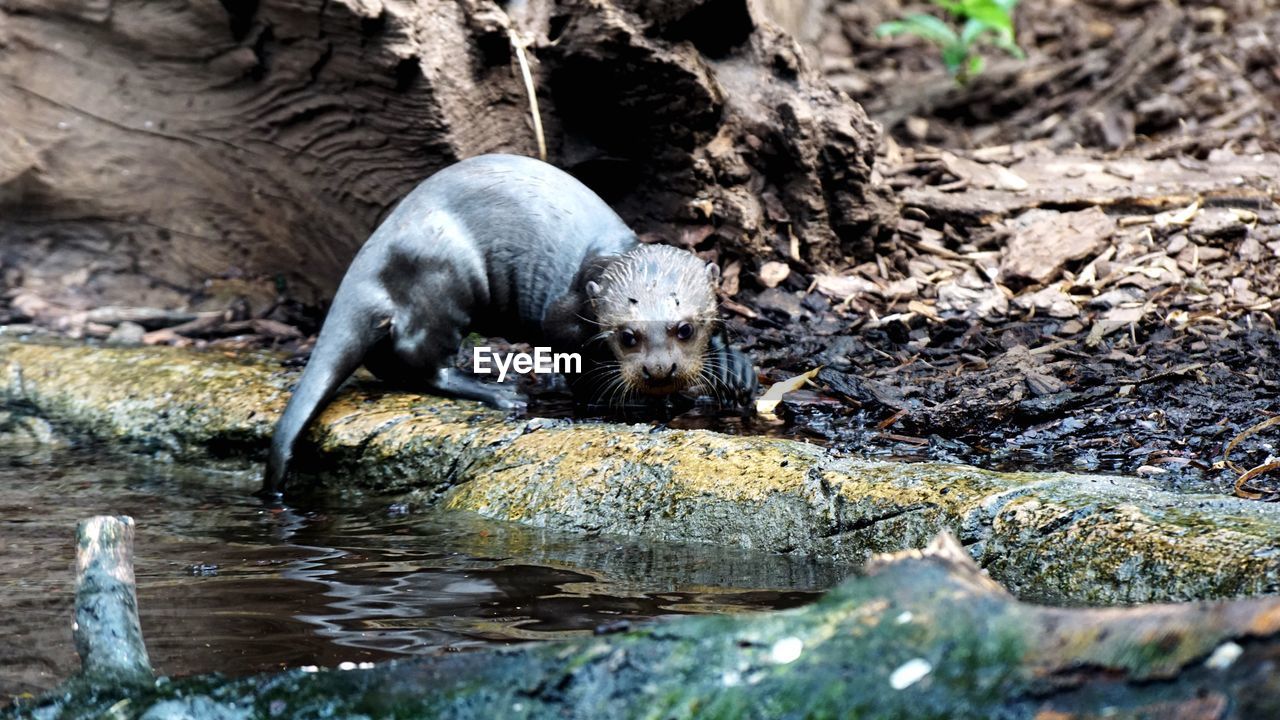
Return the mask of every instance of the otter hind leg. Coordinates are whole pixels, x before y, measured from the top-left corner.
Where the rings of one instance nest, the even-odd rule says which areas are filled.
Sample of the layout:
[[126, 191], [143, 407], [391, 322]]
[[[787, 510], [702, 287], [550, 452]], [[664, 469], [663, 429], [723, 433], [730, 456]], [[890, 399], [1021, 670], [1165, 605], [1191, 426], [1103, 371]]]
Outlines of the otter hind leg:
[[370, 349], [390, 333], [389, 315], [364, 307], [353, 307], [342, 302], [343, 298], [335, 298], [333, 309], [323, 326], [315, 348], [281, 418], [276, 424], [264, 477], [263, 494], [277, 497], [284, 489], [287, 471], [297, 443], [303, 432], [341, 384], [354, 372]]

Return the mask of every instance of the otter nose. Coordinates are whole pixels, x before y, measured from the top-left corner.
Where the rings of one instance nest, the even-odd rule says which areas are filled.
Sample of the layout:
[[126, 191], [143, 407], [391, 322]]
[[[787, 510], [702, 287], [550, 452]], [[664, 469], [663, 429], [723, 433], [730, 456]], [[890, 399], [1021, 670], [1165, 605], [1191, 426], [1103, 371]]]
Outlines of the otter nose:
[[676, 364], [672, 363], [668, 368], [664, 369], [658, 366], [652, 365], [643, 365], [642, 370], [645, 378], [649, 380], [666, 380], [672, 377], [676, 370]]

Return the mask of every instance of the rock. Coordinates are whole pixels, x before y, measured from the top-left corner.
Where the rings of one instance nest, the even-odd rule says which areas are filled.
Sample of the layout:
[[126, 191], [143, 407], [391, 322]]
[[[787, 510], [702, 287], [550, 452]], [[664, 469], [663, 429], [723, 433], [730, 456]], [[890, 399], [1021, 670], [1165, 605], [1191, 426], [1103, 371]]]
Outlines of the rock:
[[762, 292], [757, 296], [756, 303], [759, 308], [766, 311], [770, 311], [793, 318], [805, 314], [802, 305], [802, 299], [796, 293], [778, 288], [771, 288]]
[[[309, 436], [313, 449], [295, 481], [319, 492], [343, 496], [378, 495], [383, 502], [430, 503], [545, 528], [752, 547], [763, 551], [805, 553], [842, 562], [860, 562], [873, 553], [922, 545], [942, 528], [954, 529], [980, 564], [1022, 598], [1076, 604], [1210, 598], [1272, 592], [1279, 583], [1280, 506], [1214, 495], [1168, 492], [1139, 478], [1022, 472], [1004, 474], [951, 465], [875, 462], [835, 454], [814, 445], [783, 439], [603, 423], [560, 424], [517, 421], [476, 404], [354, 384], [346, 387], [317, 419]], [[211, 452], [261, 455], [298, 372], [258, 358], [155, 348], [105, 348], [0, 341], [0, 401], [23, 404], [64, 427], [189, 458]], [[1040, 356], [1022, 347], [1000, 359], [1048, 377]], [[887, 405], [901, 401], [867, 387], [870, 396]], [[1016, 382], [1022, 397], [1033, 393], [1025, 382]]]
[[106, 338], [106, 342], [110, 344], [121, 345], [141, 345], [147, 333], [146, 329], [141, 325], [137, 323], [129, 321], [125, 321], [117, 325]]
[[937, 285], [937, 310], [941, 312], [952, 312], [961, 314], [967, 317], [988, 318], [1007, 316], [1009, 302], [1007, 296], [997, 287], [987, 285], [983, 290], [974, 290], [966, 288], [957, 282], [945, 282]]
[[1260, 262], [1267, 254], [1266, 250], [1256, 238], [1252, 234], [1245, 237], [1237, 247], [1236, 252], [1237, 257], [1246, 262]]
[[1056, 318], [1067, 319], [1077, 317], [1080, 311], [1075, 299], [1063, 290], [1060, 284], [1055, 284], [1033, 293], [1020, 295], [1013, 300], [1014, 305], [1025, 310], [1033, 309]]
[[759, 277], [762, 284], [767, 288], [775, 288], [790, 275], [790, 268], [786, 263], [774, 261], [770, 261], [763, 264], [759, 272]]
[[1191, 235], [1209, 239], [1218, 239], [1242, 234], [1246, 231], [1246, 227], [1235, 210], [1231, 208], [1203, 208], [1196, 215], [1190, 224], [1189, 231]]
[[1250, 282], [1247, 278], [1239, 277], [1231, 278], [1230, 284], [1232, 295], [1237, 303], [1244, 306], [1252, 306], [1258, 304], [1259, 300], [1259, 296], [1250, 289]]
[[1088, 306], [1092, 308], [1109, 309], [1128, 303], [1139, 301], [1143, 298], [1144, 294], [1140, 291], [1131, 287], [1119, 287], [1101, 294], [1089, 300]]

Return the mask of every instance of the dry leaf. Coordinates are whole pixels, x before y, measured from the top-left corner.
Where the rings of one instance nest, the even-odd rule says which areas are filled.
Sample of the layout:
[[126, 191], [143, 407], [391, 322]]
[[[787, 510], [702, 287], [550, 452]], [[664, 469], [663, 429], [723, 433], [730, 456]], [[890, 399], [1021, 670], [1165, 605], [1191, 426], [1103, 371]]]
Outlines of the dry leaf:
[[879, 293], [879, 287], [870, 281], [856, 276], [819, 275], [814, 278], [814, 287], [821, 293], [842, 301], [859, 294], [872, 293]]
[[732, 297], [738, 293], [740, 286], [740, 275], [742, 264], [740, 260], [733, 260], [724, 269], [722, 273], [720, 287], [723, 294], [727, 297]]
[[1178, 226], [1185, 225], [1191, 222], [1195, 217], [1199, 211], [1201, 206], [1201, 201], [1198, 197], [1194, 202], [1182, 209], [1169, 211], [1157, 214], [1154, 219], [1154, 224], [1159, 227]]
[[819, 366], [805, 373], [774, 384], [756, 401], [756, 409], [759, 414], [772, 416], [778, 405], [785, 394], [802, 388], [806, 383], [814, 378], [823, 367]]

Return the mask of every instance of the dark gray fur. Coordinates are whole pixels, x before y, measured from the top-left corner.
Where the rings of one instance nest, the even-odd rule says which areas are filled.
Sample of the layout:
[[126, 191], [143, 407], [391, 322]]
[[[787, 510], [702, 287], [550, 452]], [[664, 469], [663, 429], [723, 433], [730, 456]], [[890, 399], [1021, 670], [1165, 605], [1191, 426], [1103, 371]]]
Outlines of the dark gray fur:
[[[480, 400], [499, 407], [515, 407], [519, 399], [496, 385], [480, 382], [449, 367], [464, 334], [469, 331], [547, 344], [562, 352], [580, 351], [597, 330], [588, 314], [584, 288], [614, 258], [638, 246], [634, 233], [599, 197], [573, 177], [548, 164], [527, 157], [490, 154], [465, 160], [434, 174], [403, 199], [358, 252], [341, 283], [306, 368], [274, 432], [264, 483], [264, 492], [279, 493], [299, 436], [337, 389], [361, 363], [381, 379], [420, 388], [442, 395]], [[750, 375], [750, 391], [755, 391], [754, 373], [746, 360], [727, 348], [721, 339], [715, 350], [723, 373], [730, 377]]]

